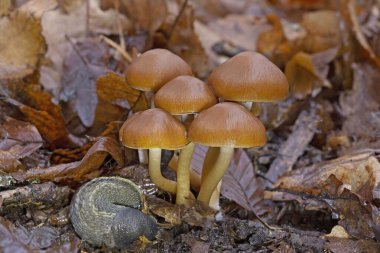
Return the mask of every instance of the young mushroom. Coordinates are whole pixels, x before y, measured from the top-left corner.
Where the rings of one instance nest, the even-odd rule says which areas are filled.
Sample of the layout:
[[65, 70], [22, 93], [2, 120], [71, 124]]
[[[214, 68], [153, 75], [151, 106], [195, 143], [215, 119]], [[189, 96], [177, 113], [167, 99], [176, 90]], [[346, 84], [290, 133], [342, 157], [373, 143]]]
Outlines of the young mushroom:
[[186, 129], [179, 120], [175, 118], [167, 112], [159, 108], [155, 108], [140, 112], [135, 114], [124, 123], [120, 130], [119, 136], [120, 140], [124, 146], [135, 149], [149, 149], [149, 173], [152, 180], [160, 189], [175, 194], [177, 189], [177, 185], [175, 181], [170, 180], [164, 177], [161, 173], [160, 165], [161, 157], [161, 149], [165, 149], [172, 150], [181, 149], [189, 143], [187, 136]]
[[282, 100], [288, 96], [289, 84], [284, 74], [275, 64], [259, 53], [248, 51], [236, 55], [217, 67], [211, 74], [208, 81], [209, 83], [214, 89], [217, 96], [228, 101], [244, 102], [248, 102], [252, 103], [250, 110], [252, 111], [256, 109], [254, 102], [273, 102]]
[[[191, 67], [182, 59], [180, 57], [165, 49], [153, 49], [147, 51], [134, 60], [128, 68], [126, 72], [126, 77], [128, 84], [133, 88], [148, 93], [156, 92], [160, 88], [166, 83], [176, 77], [182, 75], [192, 75]], [[141, 163], [146, 164], [147, 162], [147, 157], [146, 152], [144, 152], [139, 149], [139, 159]]]
[[[155, 105], [167, 111], [173, 115], [183, 116], [197, 113], [216, 104], [217, 100], [211, 88], [202, 81], [192, 76], [179, 76], [167, 83], [156, 93], [155, 100]], [[179, 157], [177, 171], [177, 190], [176, 203], [185, 205], [186, 206], [190, 206], [189, 200], [190, 194], [190, 164], [194, 148], [194, 143], [190, 142], [186, 147], [181, 150]]]
[[193, 121], [188, 130], [188, 137], [192, 142], [207, 146], [220, 148], [219, 154], [216, 161], [206, 177], [202, 182], [201, 188], [197, 199], [208, 205], [212, 194], [217, 185], [227, 170], [233, 154], [234, 148], [243, 148], [263, 146], [266, 143], [265, 128], [259, 119], [242, 106], [238, 104], [229, 102], [223, 102], [215, 105], [201, 112]]

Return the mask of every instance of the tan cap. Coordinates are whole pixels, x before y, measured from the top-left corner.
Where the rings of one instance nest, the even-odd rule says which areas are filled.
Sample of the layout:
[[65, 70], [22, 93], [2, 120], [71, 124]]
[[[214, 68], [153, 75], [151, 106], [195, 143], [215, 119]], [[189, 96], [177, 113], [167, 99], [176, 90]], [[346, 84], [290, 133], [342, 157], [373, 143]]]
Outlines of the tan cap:
[[188, 135], [190, 140], [195, 143], [213, 147], [221, 147], [225, 146], [246, 148], [247, 147], [263, 146], [266, 142], [265, 128], [259, 119], [242, 106], [238, 104], [230, 102], [226, 102], [217, 104], [201, 112], [193, 121], [188, 130]]
[[261, 54], [255, 52], [247, 51], [239, 54], [231, 58], [222, 64], [213, 71], [209, 78], [209, 84], [214, 88], [216, 95], [227, 100], [235, 101], [273, 102], [284, 99], [288, 94], [289, 87], [287, 79], [281, 70], [274, 64]]
[[183, 75], [193, 75], [190, 66], [182, 59], [180, 57], [165, 49], [152, 49], [144, 53], [134, 61], [132, 63], [128, 68], [126, 74], [127, 81], [130, 86], [136, 89], [144, 91], [156, 91], [169, 81], [178, 76]]
[[174, 115], [179, 115], [186, 114], [197, 113], [212, 106], [217, 103], [217, 99], [213, 92], [212, 88], [199, 79], [192, 76], [179, 76], [172, 80], [166, 84], [156, 93], [155, 98], [155, 104], [156, 106], [165, 110]]
[[187, 138], [186, 130], [182, 123], [167, 112], [158, 108], [153, 109], [149, 109], [145, 111], [137, 113], [127, 120], [120, 129], [119, 136], [120, 140], [124, 146], [131, 148], [141, 149], [159, 148], [173, 150], [182, 148], [190, 142]]

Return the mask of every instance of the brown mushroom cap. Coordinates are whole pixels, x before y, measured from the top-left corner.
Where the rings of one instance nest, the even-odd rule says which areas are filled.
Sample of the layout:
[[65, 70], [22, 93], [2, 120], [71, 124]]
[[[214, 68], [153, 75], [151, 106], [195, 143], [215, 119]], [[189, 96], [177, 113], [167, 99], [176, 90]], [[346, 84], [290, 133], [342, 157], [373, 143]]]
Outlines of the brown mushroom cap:
[[242, 106], [238, 104], [229, 102], [223, 102], [215, 105], [201, 112], [193, 121], [188, 130], [188, 135], [190, 140], [195, 143], [213, 147], [222, 147], [224, 146], [242, 148], [259, 146], [263, 146], [266, 142], [265, 128], [259, 119]]
[[172, 150], [181, 148], [188, 144], [189, 142], [186, 135], [186, 130], [182, 123], [167, 112], [158, 108], [150, 109], [137, 113], [126, 121], [120, 129], [119, 138], [123, 145], [130, 148], [139, 149], [159, 148]]
[[217, 100], [210, 86], [209, 86], [199, 79], [192, 76], [179, 76], [165, 84], [155, 95], [155, 104], [156, 106], [165, 110], [174, 115], [179, 115], [186, 114], [197, 113], [212, 106], [217, 103]]
[[227, 100], [235, 101], [272, 102], [284, 99], [288, 94], [289, 87], [287, 79], [281, 70], [274, 64], [261, 54], [255, 52], [247, 51], [239, 54], [231, 58], [222, 64], [213, 71], [209, 78], [209, 84], [214, 88], [216, 95]]
[[160, 88], [166, 83], [176, 77], [182, 75], [193, 75], [190, 66], [182, 59], [180, 57], [165, 49], [153, 49], [148, 51], [147, 51], [134, 61], [132, 63], [128, 68], [126, 74], [127, 81], [131, 87], [139, 90], [146, 91], [151, 91], [155, 92]]

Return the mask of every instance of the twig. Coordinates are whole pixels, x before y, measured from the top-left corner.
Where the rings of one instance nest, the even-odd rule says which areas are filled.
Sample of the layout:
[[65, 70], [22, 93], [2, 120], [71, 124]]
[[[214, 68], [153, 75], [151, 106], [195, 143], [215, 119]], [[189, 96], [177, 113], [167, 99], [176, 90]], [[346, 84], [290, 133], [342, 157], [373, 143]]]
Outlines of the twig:
[[104, 40], [107, 44], [114, 48], [126, 59], [128, 63], [130, 63], [132, 62], [132, 58], [129, 54], [129, 53], [125, 51], [122, 47], [110, 39], [104, 36], [105, 35], [100, 35], [100, 38]]
[[65, 33], [65, 37], [68, 41], [72, 47], [73, 49], [80, 58], [82, 61], [86, 66], [87, 67], [89, 66], [89, 62], [84, 58], [75, 44], [70, 37], [66, 34]]
[[180, 18], [184, 12], [186, 8], [188, 1], [189, 0], [184, 0], [184, 1], [178, 14], [175, 19], [169, 32], [168, 39], [169, 41], [171, 37], [177, 24], [178, 24]]

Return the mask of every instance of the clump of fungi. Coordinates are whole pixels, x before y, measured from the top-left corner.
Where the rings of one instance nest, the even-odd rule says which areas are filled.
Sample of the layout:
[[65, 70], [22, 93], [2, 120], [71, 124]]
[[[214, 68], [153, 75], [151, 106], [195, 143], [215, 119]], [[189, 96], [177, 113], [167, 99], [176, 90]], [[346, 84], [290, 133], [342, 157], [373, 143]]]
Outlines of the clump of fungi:
[[[284, 99], [288, 94], [288, 83], [281, 70], [261, 54], [254, 52], [243, 52], [233, 57], [222, 64], [211, 73], [207, 84], [193, 76], [191, 69], [181, 58], [164, 49], [154, 49], [144, 53], [132, 63], [127, 71], [127, 81], [132, 87], [147, 91], [155, 92], [154, 108], [135, 114], [124, 123], [120, 131], [120, 140], [126, 147], [138, 149], [149, 149], [149, 171], [151, 179], [160, 189], [176, 194], [176, 204], [190, 206], [193, 195], [190, 190], [190, 164], [195, 144], [205, 145], [209, 147], [204, 163], [201, 178], [201, 186], [197, 199], [209, 206], [211, 197], [229, 166], [235, 148], [261, 147], [266, 144], [265, 127], [257, 117], [258, 112], [256, 102], [274, 102]], [[163, 176], [160, 169], [161, 149], [180, 150], [178, 161], [177, 174], [177, 181], [169, 180]]]

